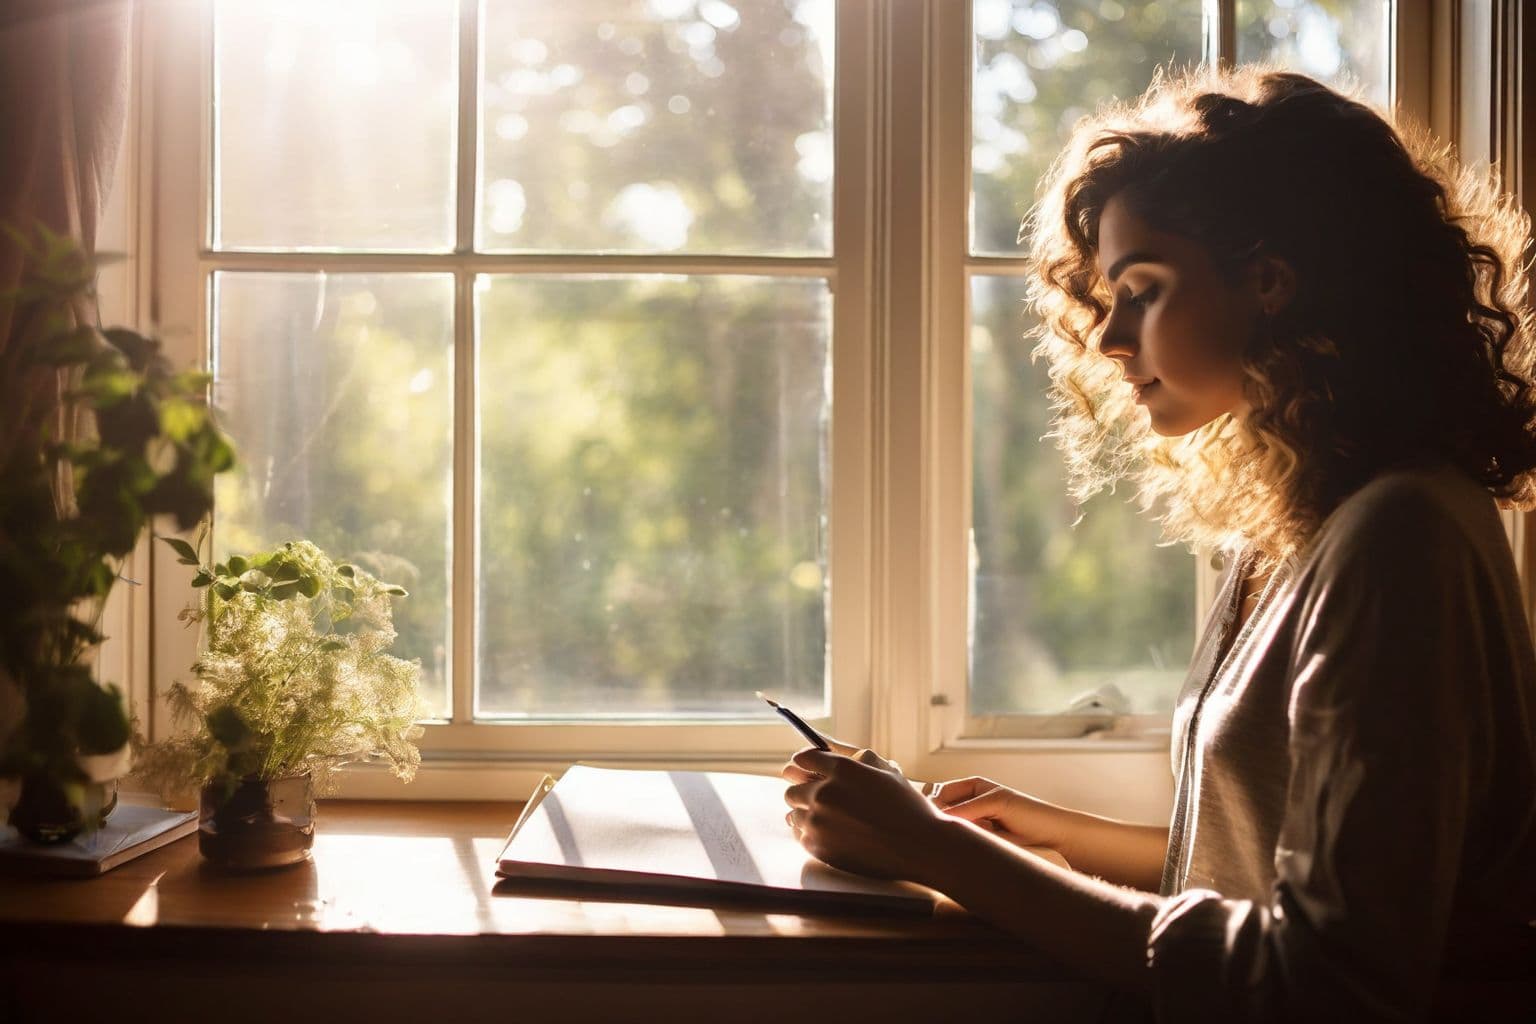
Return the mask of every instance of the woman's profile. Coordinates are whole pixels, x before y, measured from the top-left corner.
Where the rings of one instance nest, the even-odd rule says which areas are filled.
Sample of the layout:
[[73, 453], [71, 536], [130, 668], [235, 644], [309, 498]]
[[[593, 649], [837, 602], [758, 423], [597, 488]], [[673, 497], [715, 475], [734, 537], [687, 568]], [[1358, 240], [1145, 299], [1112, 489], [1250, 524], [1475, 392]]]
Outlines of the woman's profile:
[[1480, 1019], [1536, 1006], [1536, 663], [1518, 577], [1497, 509], [1536, 507], [1536, 331], [1525, 289], [1529, 219], [1482, 177], [1463, 171], [1427, 137], [1396, 129], [1370, 108], [1301, 75], [1249, 68], [1162, 76], [1143, 97], [1084, 118], [1045, 182], [1029, 223], [1032, 299], [1053, 384], [1054, 431], [1078, 498], [1127, 479], [1170, 538], [1224, 553], [1225, 572], [1173, 715], [1175, 804], [1168, 828], [1123, 823], [1048, 804], [984, 778], [944, 782], [925, 798], [876, 754], [802, 750], [785, 769], [789, 822], [809, 851], [839, 868], [922, 881], [1086, 974], [1133, 995], [1162, 1020]]

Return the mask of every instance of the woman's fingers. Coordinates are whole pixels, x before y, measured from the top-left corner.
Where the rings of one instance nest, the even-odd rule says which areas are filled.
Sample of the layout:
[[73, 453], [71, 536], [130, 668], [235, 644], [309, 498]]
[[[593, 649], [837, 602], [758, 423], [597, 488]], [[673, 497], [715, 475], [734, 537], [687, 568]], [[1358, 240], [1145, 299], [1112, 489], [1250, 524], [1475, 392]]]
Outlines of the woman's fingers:
[[930, 798], [941, 807], [959, 803], [973, 798], [981, 793], [1001, 788], [995, 781], [979, 777], [969, 777], [935, 784], [929, 794]]
[[945, 813], [970, 821], [977, 821], [983, 819], [1001, 819], [1009, 808], [1011, 794], [1006, 790], [998, 787], [971, 798], [940, 806]]
[[837, 771], [839, 763], [846, 764], [850, 759], [832, 752], [822, 751], [814, 747], [807, 747], [795, 753], [791, 759], [791, 764], [807, 772], [818, 776], [829, 777]]
[[785, 791], [784, 798], [786, 803], [792, 808], [802, 809], [809, 807], [815, 790], [822, 780], [816, 778], [808, 781], [788, 786]]
[[781, 776], [791, 783], [802, 783], [820, 777], [791, 762], [784, 765], [781, 769]]

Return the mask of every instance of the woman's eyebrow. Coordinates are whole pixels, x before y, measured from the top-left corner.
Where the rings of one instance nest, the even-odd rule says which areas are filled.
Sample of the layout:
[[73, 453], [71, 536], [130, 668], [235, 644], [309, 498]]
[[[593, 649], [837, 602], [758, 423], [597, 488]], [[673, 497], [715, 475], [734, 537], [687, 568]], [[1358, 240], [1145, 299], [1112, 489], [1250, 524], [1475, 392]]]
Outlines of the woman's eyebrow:
[[1132, 252], [1118, 259], [1108, 270], [1105, 277], [1108, 282], [1113, 283], [1128, 266], [1138, 263], [1148, 263], [1165, 264], [1166, 261], [1152, 254], [1143, 252]]

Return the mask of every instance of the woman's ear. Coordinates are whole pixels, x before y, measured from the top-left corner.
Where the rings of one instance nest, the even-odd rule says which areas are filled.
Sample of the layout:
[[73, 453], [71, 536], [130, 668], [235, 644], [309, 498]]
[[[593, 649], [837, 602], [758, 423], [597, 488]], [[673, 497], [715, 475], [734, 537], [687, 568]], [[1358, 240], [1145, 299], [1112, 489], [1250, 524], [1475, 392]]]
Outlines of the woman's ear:
[[1264, 315], [1274, 315], [1284, 310], [1296, 296], [1296, 275], [1290, 264], [1280, 257], [1262, 252], [1256, 259], [1254, 281], [1258, 303]]

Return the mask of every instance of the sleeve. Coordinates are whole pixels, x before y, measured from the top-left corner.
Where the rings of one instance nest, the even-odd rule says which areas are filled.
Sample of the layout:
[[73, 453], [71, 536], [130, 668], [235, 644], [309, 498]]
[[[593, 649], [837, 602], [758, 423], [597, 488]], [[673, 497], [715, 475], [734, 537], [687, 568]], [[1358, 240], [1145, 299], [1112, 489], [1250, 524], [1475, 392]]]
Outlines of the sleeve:
[[1487, 692], [1484, 646], [1499, 624], [1471, 538], [1441, 508], [1411, 494], [1380, 514], [1331, 536], [1303, 593], [1291, 655], [1289, 791], [1275, 854], [1276, 880], [1268, 907], [1194, 889], [1165, 902], [1153, 923], [1148, 952], [1158, 1019], [1166, 1021], [1394, 1021], [1422, 1019], [1432, 1005], [1459, 868], [1471, 794], [1471, 727], [1479, 695]]

